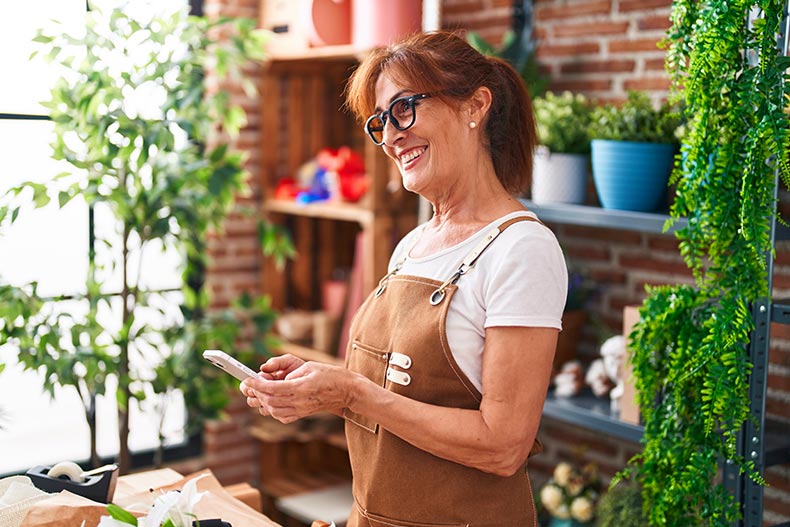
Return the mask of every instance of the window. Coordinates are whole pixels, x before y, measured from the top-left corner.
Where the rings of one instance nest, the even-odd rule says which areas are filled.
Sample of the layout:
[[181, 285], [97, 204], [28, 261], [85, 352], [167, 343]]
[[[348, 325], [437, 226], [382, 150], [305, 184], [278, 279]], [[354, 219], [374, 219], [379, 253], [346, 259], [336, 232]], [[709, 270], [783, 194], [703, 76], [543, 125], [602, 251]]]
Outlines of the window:
[[[54, 19], [77, 31], [85, 21], [86, 0], [38, 0], [34, 2], [13, 2], [0, 20], [0, 45], [6, 52], [0, 54], [0, 69], [6, 77], [0, 85], [0, 194], [22, 181], [46, 181], [59, 172], [73, 169], [51, 159], [52, 123], [47, 120], [46, 111], [38, 102], [48, 98], [53, 72], [41, 57], [28, 61], [33, 45], [31, 41], [37, 29]], [[53, 400], [43, 392], [40, 373], [23, 370], [18, 362], [18, 350], [6, 345], [0, 349], [0, 362], [7, 366], [0, 376], [0, 446], [4, 454], [0, 459], [0, 474], [23, 471], [35, 465], [52, 463], [62, 460], [86, 461], [89, 457], [89, 432], [79, 397], [72, 387], [57, 389]], [[89, 213], [87, 204], [74, 199], [63, 210], [52, 204], [42, 209], [26, 211], [12, 229], [4, 229], [0, 235], [0, 282], [22, 285], [34, 281], [39, 282], [39, 294], [50, 297], [78, 295], [85, 292], [85, 277], [88, 271]], [[131, 416], [129, 446], [133, 453], [154, 449], [158, 444], [158, 417], [148, 402], [139, 406], [133, 403], [130, 407]], [[97, 400], [98, 430], [97, 445], [100, 457], [114, 457], [118, 453], [116, 404], [113, 391]], [[152, 289], [173, 290], [179, 289], [181, 257], [173, 252], [163, 252], [151, 247], [146, 254], [146, 265], [157, 269], [156, 283], [140, 284]], [[177, 396], [169, 405], [163, 429], [169, 445], [183, 445], [186, 440], [182, 431], [185, 417], [184, 403]], [[94, 212], [97, 235], [110, 237], [114, 226], [107, 211], [98, 207]], [[164, 317], [179, 317], [180, 292], [162, 292]], [[54, 308], [77, 315], [86, 308], [76, 299], [53, 303]], [[119, 298], [102, 316], [104, 325], [120, 324]], [[154, 311], [143, 315], [154, 323], [163, 315]], [[109, 287], [119, 291], [120, 279], [112, 275]], [[97, 259], [112, 257], [97, 246]], [[200, 2], [193, 2], [192, 9], [200, 8]]]

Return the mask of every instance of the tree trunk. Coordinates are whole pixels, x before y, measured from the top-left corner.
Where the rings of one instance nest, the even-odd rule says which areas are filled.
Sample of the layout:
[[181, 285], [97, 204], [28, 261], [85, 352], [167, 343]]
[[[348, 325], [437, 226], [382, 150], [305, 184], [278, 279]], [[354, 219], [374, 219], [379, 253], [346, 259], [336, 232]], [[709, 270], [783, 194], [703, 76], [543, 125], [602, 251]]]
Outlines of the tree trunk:
[[[119, 394], [118, 415], [119, 449], [119, 474], [127, 474], [131, 466], [131, 458], [128, 445], [129, 427], [129, 407], [131, 396], [129, 384], [130, 379], [129, 350], [129, 344], [131, 336], [130, 331], [121, 342], [118, 371], [118, 386]], [[126, 329], [132, 306], [130, 306], [130, 293], [128, 267], [129, 252], [128, 248], [129, 228], [125, 221], [122, 250], [122, 267], [123, 283], [121, 296], [122, 300], [122, 328]]]
[[98, 468], [100, 465], [100, 461], [97, 449], [97, 433], [96, 410], [96, 394], [91, 392], [89, 405], [86, 409], [86, 419], [89, 425], [90, 445], [90, 460], [92, 468]]

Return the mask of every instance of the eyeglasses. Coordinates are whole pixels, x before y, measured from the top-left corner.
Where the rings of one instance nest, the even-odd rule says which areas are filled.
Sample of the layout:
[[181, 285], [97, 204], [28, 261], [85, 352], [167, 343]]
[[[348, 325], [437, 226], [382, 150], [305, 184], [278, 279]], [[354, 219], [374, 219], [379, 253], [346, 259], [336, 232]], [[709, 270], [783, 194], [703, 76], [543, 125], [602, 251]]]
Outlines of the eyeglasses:
[[388, 121], [398, 130], [404, 131], [414, 125], [416, 118], [416, 112], [415, 108], [420, 100], [432, 97], [428, 94], [417, 94], [398, 98], [392, 101], [387, 110], [371, 115], [367, 120], [365, 124], [365, 130], [375, 144], [378, 146], [384, 145], [384, 130]]

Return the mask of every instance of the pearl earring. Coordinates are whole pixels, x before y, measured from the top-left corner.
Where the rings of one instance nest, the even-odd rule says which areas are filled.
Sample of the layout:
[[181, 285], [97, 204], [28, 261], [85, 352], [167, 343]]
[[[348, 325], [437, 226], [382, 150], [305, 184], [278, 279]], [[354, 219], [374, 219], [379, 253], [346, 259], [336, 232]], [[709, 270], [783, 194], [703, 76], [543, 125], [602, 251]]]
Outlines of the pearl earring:
[[470, 121], [469, 123], [469, 127], [473, 129], [476, 128], [477, 124], [475, 121]]

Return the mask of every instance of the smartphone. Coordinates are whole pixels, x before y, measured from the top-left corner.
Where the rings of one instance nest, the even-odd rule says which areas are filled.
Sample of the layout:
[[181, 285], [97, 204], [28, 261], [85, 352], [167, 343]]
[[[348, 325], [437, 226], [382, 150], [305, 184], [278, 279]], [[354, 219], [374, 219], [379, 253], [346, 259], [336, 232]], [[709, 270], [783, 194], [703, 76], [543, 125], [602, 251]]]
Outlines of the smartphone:
[[224, 352], [219, 350], [204, 350], [203, 357], [217, 367], [225, 371], [241, 381], [250, 377], [254, 377], [258, 375], [256, 372]]

